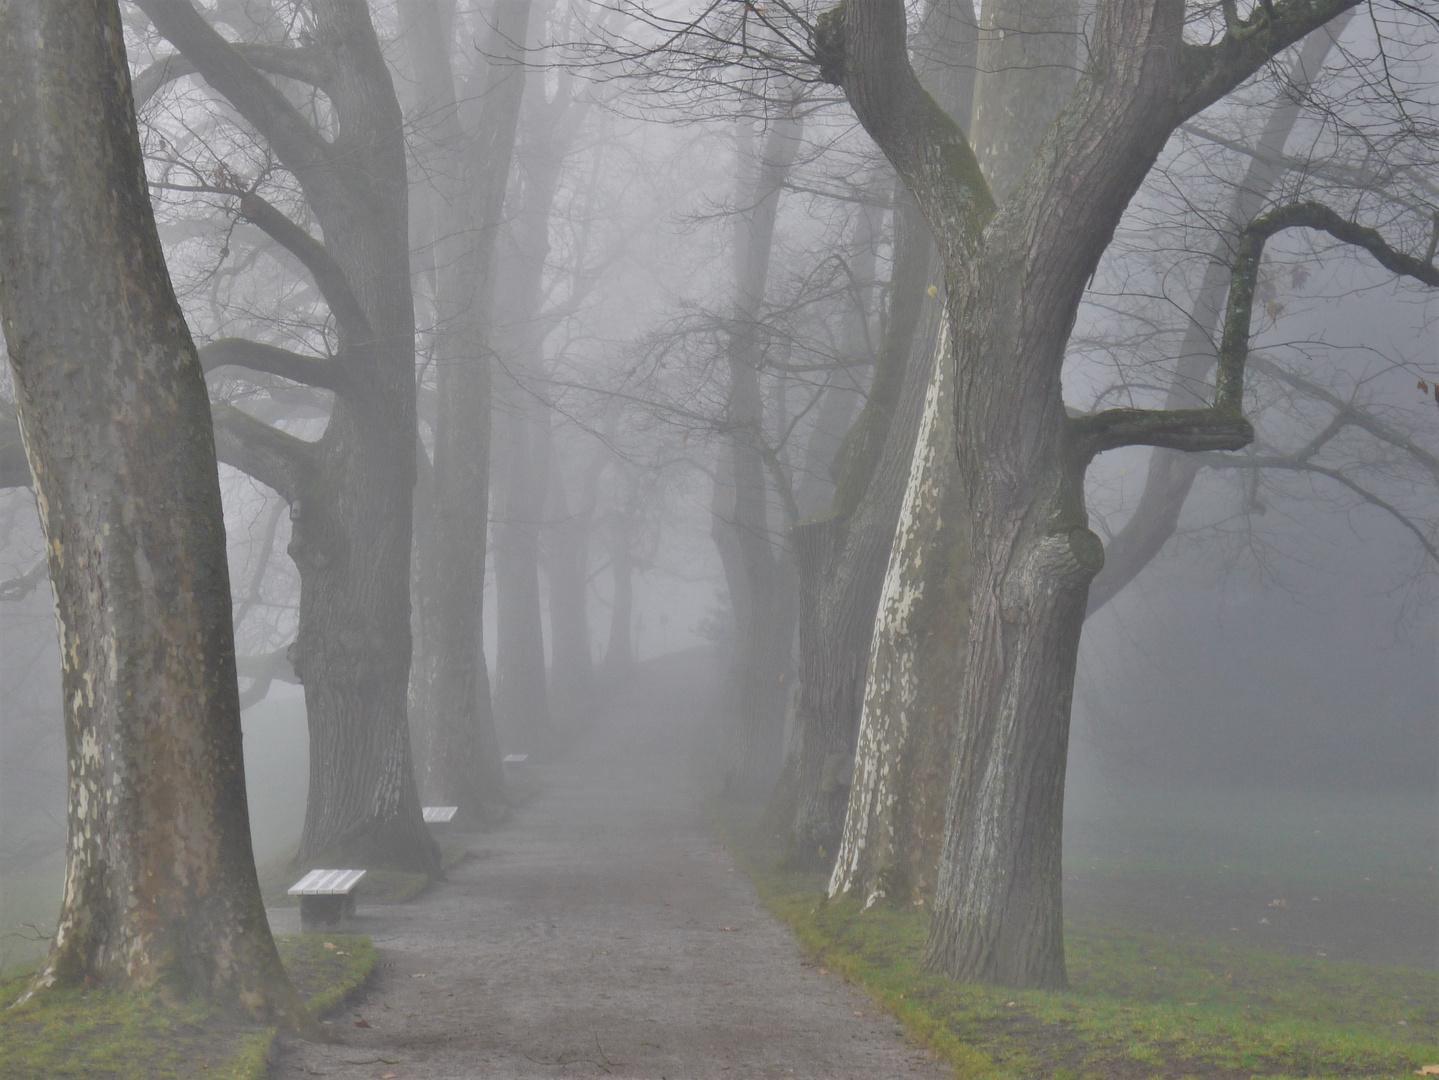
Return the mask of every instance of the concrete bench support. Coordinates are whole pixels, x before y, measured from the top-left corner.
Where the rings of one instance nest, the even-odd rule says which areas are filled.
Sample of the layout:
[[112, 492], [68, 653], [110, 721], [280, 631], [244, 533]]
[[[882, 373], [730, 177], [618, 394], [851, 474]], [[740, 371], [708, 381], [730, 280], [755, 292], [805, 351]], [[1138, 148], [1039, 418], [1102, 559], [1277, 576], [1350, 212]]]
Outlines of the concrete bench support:
[[448, 832], [459, 808], [455, 806], [424, 806], [422, 810], [423, 819], [434, 834], [442, 834]]

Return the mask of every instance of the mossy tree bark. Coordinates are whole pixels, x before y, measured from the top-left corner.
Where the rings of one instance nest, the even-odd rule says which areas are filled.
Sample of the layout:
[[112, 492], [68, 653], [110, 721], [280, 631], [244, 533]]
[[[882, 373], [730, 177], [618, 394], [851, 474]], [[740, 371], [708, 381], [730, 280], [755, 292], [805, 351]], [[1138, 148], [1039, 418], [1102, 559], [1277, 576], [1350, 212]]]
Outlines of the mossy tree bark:
[[[926, 903], [932, 895], [945, 823], [945, 797], [955, 743], [953, 704], [963, 675], [959, 656], [966, 629], [970, 559], [961, 481], [949, 423], [955, 408], [952, 370], [933, 359], [905, 502], [884, 580], [865, 685], [853, 787], [831, 888], [836, 893], [855, 891], [868, 902]], [[981, 171], [997, 196], [1008, 191], [1054, 119], [1064, 92], [1074, 81], [1077, 9], [1072, 0], [992, 0], [983, 7], [970, 62], [975, 69], [971, 130]], [[930, 274], [941, 280], [945, 273], [937, 261]], [[935, 334], [925, 344], [944, 351]]]
[[210, 412], [201, 364], [173, 292], [151, 209], [138, 139], [119, 8], [115, 0], [15, 0], [0, 4], [0, 185], [0, 306], [23, 434], [46, 542], [59, 633], [69, 789], [65, 887], [54, 946], [30, 992], [53, 986], [151, 987], [240, 1005], [251, 1014], [312, 1028], [274, 949], [255, 872], [249, 831], [225, 537]]
[[958, 978], [1037, 987], [1064, 986], [1060, 858], [1064, 771], [1075, 660], [1090, 581], [1103, 563], [1102, 545], [1087, 527], [1082, 482], [1089, 460], [1104, 449], [1140, 443], [1189, 450], [1239, 449], [1253, 437], [1238, 407], [1249, 322], [1244, 279], [1236, 268], [1226, 335], [1236, 355], [1223, 359], [1213, 408], [1169, 411], [1114, 410], [1091, 417], [1069, 418], [1059, 385], [1065, 347], [1084, 288], [1128, 204], [1175, 127], [1231, 90], [1279, 51], [1349, 7], [1354, 0], [1289, 0], [1262, 6], [1212, 46], [1186, 44], [1182, 0], [1101, 0], [1094, 16], [1089, 61], [1055, 121], [1003, 203], [997, 206], [972, 145], [916, 80], [906, 52], [904, 8], [897, 0], [848, 0], [821, 19], [814, 37], [823, 75], [842, 86], [857, 115], [913, 192], [933, 232], [945, 267], [948, 344], [938, 359], [936, 377], [952, 380], [953, 409], [935, 417], [953, 437], [968, 553], [967, 626], [959, 655], [960, 687], [953, 709], [957, 741], [925, 963]]
[[[416, 442], [414, 320], [409, 274], [408, 189], [403, 116], [364, 0], [313, 0], [312, 46], [247, 51], [222, 39], [189, 0], [142, 0], [137, 4], [198, 74], [228, 101], [296, 179], [324, 234], [321, 242], [238, 180], [231, 187], [242, 214], [290, 253], [312, 278], [333, 315], [338, 347], [335, 357], [305, 356], [256, 342], [226, 339], [202, 348], [206, 368], [233, 363], [333, 391], [332, 413], [322, 438], [308, 444], [231, 407], [214, 408], [220, 458], [256, 477], [289, 501], [293, 525], [290, 551], [301, 576], [301, 597], [293, 667], [304, 685], [310, 736], [310, 784], [298, 861], [438, 871], [439, 849], [423, 824], [413, 771], [406, 704], [412, 646], [409, 585]], [[335, 116], [330, 132], [318, 130], [255, 64], [310, 83], [328, 95]]]

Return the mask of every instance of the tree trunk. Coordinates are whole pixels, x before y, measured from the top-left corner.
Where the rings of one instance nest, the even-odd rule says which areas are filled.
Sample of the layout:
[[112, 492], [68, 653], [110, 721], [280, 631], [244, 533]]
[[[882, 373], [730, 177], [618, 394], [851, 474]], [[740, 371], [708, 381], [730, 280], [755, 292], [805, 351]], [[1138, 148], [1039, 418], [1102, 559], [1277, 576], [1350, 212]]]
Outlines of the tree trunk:
[[628, 506], [613, 511], [609, 523], [609, 544], [613, 589], [611, 617], [608, 640], [603, 662], [604, 675], [612, 683], [620, 683], [632, 674], [635, 658], [632, 635], [633, 615], [633, 530]]
[[406, 703], [412, 647], [409, 586], [415, 456], [414, 315], [410, 288], [406, 162], [403, 119], [366, 4], [359, 0], [315, 0], [312, 31], [318, 75], [336, 112], [335, 136], [329, 141], [186, 0], [137, 0], [153, 23], [255, 130], [298, 181], [325, 237], [322, 243], [252, 192], [240, 195], [240, 211], [304, 264], [331, 309], [339, 348], [334, 361], [283, 353], [286, 365], [304, 365], [289, 378], [314, 373], [336, 393], [330, 420], [319, 442], [306, 444], [232, 409], [216, 409], [219, 456], [276, 488], [291, 504], [293, 557], [301, 578], [299, 624], [293, 650], [294, 671], [304, 684], [310, 734], [310, 785], [297, 864], [353, 864], [438, 872], [439, 850], [422, 821], [412, 765]]
[[32, 983], [32, 992], [52, 986], [156, 987], [243, 1006], [251, 1015], [309, 1023], [274, 949], [251, 851], [224, 527], [210, 414], [201, 366], [169, 280], [145, 184], [118, 5], [111, 0], [26, 0], [0, 6], [0, 206], [0, 305], [24, 438], [45, 536], [60, 640], [69, 797], [64, 898], [52, 951]]
[[779, 549], [769, 521], [763, 397], [758, 376], [764, 360], [761, 321], [780, 193], [801, 141], [800, 120], [785, 115], [774, 122], [758, 155], [754, 153], [752, 132], [746, 127], [741, 142], [737, 205], [746, 208], [735, 215], [735, 270], [733, 312], [725, 343], [730, 386], [727, 407], [729, 488], [734, 497], [728, 522], [739, 572], [730, 592], [743, 591], [744, 602], [735, 604], [736, 622], [730, 694], [731, 758], [725, 781], [726, 794], [743, 799], [766, 798], [780, 768], [792, 642], [797, 611], [797, 584], [788, 553]]
[[800, 584], [799, 664], [796, 721], [782, 779], [771, 805], [772, 828], [787, 830], [789, 858], [797, 865], [829, 869], [837, 853], [854, 770], [857, 730], [878, 600], [907, 478], [933, 356], [933, 329], [938, 326], [938, 301], [926, 301], [925, 290], [933, 274], [934, 255], [927, 229], [912, 200], [902, 193], [896, 200], [896, 255], [886, 336], [866, 405], [846, 437], [839, 456], [836, 495], [828, 515], [797, 525], [792, 536]]
[[491, 401], [489, 335], [494, 254], [525, 78], [513, 55], [525, 45], [530, 6], [527, 0], [512, 0], [499, 6], [487, 53], [492, 59], [476, 134], [462, 131], [450, 59], [450, 42], [435, 0], [407, 0], [412, 66], [422, 90], [421, 110], [435, 126], [439, 160], [431, 201], [437, 230], [435, 363], [437, 410], [434, 433], [435, 459], [429, 487], [418, 496], [416, 524], [415, 588], [418, 637], [410, 688], [411, 723], [419, 738], [418, 774], [425, 797], [487, 821], [505, 813], [504, 786], [483, 646], [482, 602], [488, 521]]
[[589, 532], [593, 516], [596, 486], [604, 458], [596, 453], [586, 467], [577, 506], [571, 508], [557, 456], [552, 454], [551, 510], [545, 544], [545, 565], [549, 586], [551, 637], [551, 679], [556, 716], [573, 731], [593, 707], [594, 667], [587, 611]]
[[1268, 232], [1246, 233], [1247, 259], [1236, 264], [1214, 406], [1192, 411], [1121, 409], [1070, 418], [1063, 402], [1061, 375], [1067, 343], [1083, 292], [1123, 213], [1176, 126], [1231, 91], [1277, 52], [1348, 7], [1353, 0], [1282, 0], [1255, 16], [1257, 29], [1231, 25], [1221, 46], [1192, 53], [1184, 40], [1184, 5], [1173, 0], [1101, 0], [1092, 21], [1091, 52], [1080, 80], [1006, 201], [997, 208], [969, 142], [922, 91], [907, 64], [903, 9], [874, 0], [853, 0], [820, 19], [814, 34], [824, 73], [842, 85], [852, 106], [921, 204], [946, 264], [949, 346], [937, 370], [953, 384], [957, 473], [971, 562], [968, 618], [954, 728], [958, 737], [925, 964], [957, 978], [1054, 989], [1064, 984], [1060, 849], [1065, 761], [1074, 667], [1090, 581], [1103, 563], [1102, 545], [1086, 525], [1082, 483], [1089, 459], [1106, 449], [1138, 443], [1190, 450], [1238, 449], [1254, 438], [1240, 408], [1254, 284], [1265, 235], [1294, 224], [1312, 224], [1381, 253], [1385, 266], [1439, 283], [1433, 266], [1389, 250], [1372, 230], [1359, 229], [1328, 210], [1305, 203], [1263, 223]]
[[545, 754], [559, 750], [548, 704], [545, 649], [539, 589], [539, 533], [545, 505], [545, 488], [549, 473], [548, 440], [539, 431], [535, 408], [525, 390], [508, 378], [504, 405], [498, 415], [500, 433], [504, 441], [500, 456], [504, 480], [503, 518], [495, 523], [494, 549], [497, 605], [497, 659], [496, 712], [505, 733], [526, 751]]
[[[903, 507], [878, 609], [857, 744], [855, 771], [840, 850], [830, 885], [832, 895], [856, 891], [868, 905], [884, 897], [898, 903], [926, 903], [932, 894], [947, 815], [945, 802], [956, 739], [954, 707], [963, 676], [962, 657], [970, 586], [970, 543], [965, 524], [965, 503], [949, 418], [956, 414], [953, 368], [935, 360]], [[1054, 118], [1075, 69], [1076, 13], [1072, 0], [992, 0], [981, 10], [971, 138], [990, 187], [1000, 196], [1014, 184]], [[954, 344], [940, 340], [940, 357]]]

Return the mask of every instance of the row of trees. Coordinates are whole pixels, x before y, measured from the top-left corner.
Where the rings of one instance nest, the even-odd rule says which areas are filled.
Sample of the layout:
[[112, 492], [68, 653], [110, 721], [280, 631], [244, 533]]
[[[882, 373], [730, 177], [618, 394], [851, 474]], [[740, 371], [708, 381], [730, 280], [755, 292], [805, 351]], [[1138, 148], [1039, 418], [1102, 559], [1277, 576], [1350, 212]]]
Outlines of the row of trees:
[[[1352, 0], [1200, 8], [1174, 0], [931, 2], [912, 29], [898, 0], [850, 0], [828, 11], [721, 5], [697, 20], [629, 6], [590, 16], [508, 0], [480, 10], [422, 0], [373, 9], [361, 0], [266, 4], [139, 0], [133, 10], [95, 2], [9, 8], [8, 116], [35, 151], [6, 174], [8, 221], [6, 288], [18, 290], [56, 205], [36, 194], [47, 167], [70, 177], [71, 234], [46, 234], [50, 249], [113, 276], [94, 295], [154, 317], [29, 353], [22, 315], [6, 317], [22, 440], [0, 435], [0, 483], [35, 485], [61, 617], [72, 833], [61, 935], [42, 980], [181, 981], [295, 1016], [262, 924], [244, 816], [232, 623], [211, 609], [229, 602], [214, 459], [260, 486], [250, 589], [229, 614], [261, 644], [238, 667], [251, 701], [282, 675], [304, 685], [311, 777], [299, 860], [438, 871], [438, 851], [420, 821], [421, 794], [491, 821], [505, 812], [499, 737], [558, 752], [596, 684], [586, 597], [606, 570], [613, 616], [605, 667], [628, 665], [635, 568], [657, 559], [658, 508], [670, 492], [681, 520], [705, 521], [723, 577], [728, 654], [722, 782], [730, 796], [762, 801], [798, 863], [832, 870], [831, 894], [934, 906], [928, 963], [955, 976], [1030, 986], [1062, 986], [1060, 834], [1069, 716], [1081, 627], [1173, 537], [1200, 470], [1320, 476], [1409, 528], [1432, 558], [1435, 523], [1394, 490], [1439, 479], [1423, 437], [1352, 389], [1250, 349], [1284, 314], [1277, 267], [1341, 248], [1363, 252], [1391, 279], [1438, 285], [1426, 181], [1433, 132], [1401, 81], [1428, 44], [1423, 16], [1395, 12], [1415, 51], [1399, 58], [1380, 24], [1344, 45]], [[180, 788], [214, 830], [206, 871], [144, 884], [109, 867], [148, 868]], [[151, 752], [156, 694], [209, 748], [154, 793], [111, 764]], [[89, 394], [62, 392], [75, 371], [49, 358], [163, 355], [189, 380], [164, 420], [122, 365], [96, 368]], [[1097, 454], [1153, 446], [1137, 506], [1106, 505]], [[49, 112], [36, 86], [106, 73], [86, 132]], [[198, 619], [197, 657], [133, 696], [121, 683]], [[659, 96], [674, 117], [726, 120], [667, 133], [657, 154], [634, 118]], [[141, 143], [185, 313], [205, 344], [190, 346], [145, 197]], [[482, 633], [486, 563], [493, 563], [497, 624], [493, 708]], [[69, 140], [109, 145], [110, 174], [56, 165]], [[86, 215], [123, 178], [131, 201], [124, 235]], [[111, 449], [74, 441], [107, 393], [116, 406]], [[151, 514], [171, 531], [164, 572], [208, 579], [160, 584]], [[728, 258], [679, 270], [699, 235], [719, 237]], [[123, 43], [151, 59], [132, 80], [143, 132], [129, 111]], [[1086, 506], [1094, 495], [1124, 522], [1101, 541]], [[164, 916], [137, 930], [129, 913], [142, 885]], [[200, 488], [193, 525], [155, 509]], [[255, 949], [226, 955], [215, 905]], [[653, 205], [657, 205], [691, 214], [681, 231], [656, 226]], [[1187, 271], [1190, 287], [1154, 300], [1171, 265]], [[121, 500], [61, 494], [70, 475]], [[191, 620], [158, 596], [206, 597]], [[87, 278], [50, 266], [83, 305]], [[187, 474], [124, 464], [157, 453]], [[135, 659], [101, 671], [122, 636]], [[193, 929], [154, 946], [165, 919]], [[97, 542], [96, 566], [67, 556]], [[87, 622], [117, 610], [126, 626]]]

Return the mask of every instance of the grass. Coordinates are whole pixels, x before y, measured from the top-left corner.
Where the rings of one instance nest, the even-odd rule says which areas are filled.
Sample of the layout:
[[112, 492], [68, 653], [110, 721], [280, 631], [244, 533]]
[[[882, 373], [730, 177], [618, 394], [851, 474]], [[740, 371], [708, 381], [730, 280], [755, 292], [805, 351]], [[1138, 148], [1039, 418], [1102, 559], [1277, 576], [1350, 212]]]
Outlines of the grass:
[[1299, 891], [1367, 897], [1406, 896], [1439, 904], [1439, 870], [1435, 857], [1439, 828], [1433, 792], [1327, 793], [1232, 791], [1147, 791], [1115, 792], [1095, 790], [1066, 809], [1065, 873], [1203, 884], [1242, 881]]
[[1439, 976], [1430, 971], [1322, 961], [1183, 937], [1079, 926], [1066, 927], [1066, 949], [1071, 988], [1065, 993], [1021, 992], [960, 983], [921, 971], [918, 961], [929, 919], [921, 910], [878, 907], [862, 913], [857, 901], [825, 902], [822, 878], [777, 870], [779, 851], [754, 839], [748, 820], [716, 810], [714, 824], [752, 878], [765, 906], [790, 926], [805, 949], [821, 964], [856, 983], [965, 1078], [977, 1080], [1145, 1080], [1155, 1077], [1213, 1080], [1247, 1080], [1252, 1077], [1401, 1077], [1439, 1062]]
[[[15, 1009], [0, 1010], [0, 1076], [8, 1080], [183, 1080], [202, 1076], [235, 1080], [261, 1080], [266, 1075], [275, 1031], [269, 1027], [244, 1023], [202, 1004], [165, 1002], [155, 994], [91, 990], [53, 990]], [[376, 962], [376, 952], [368, 938], [311, 934], [277, 937], [280, 954], [297, 988], [317, 1015], [334, 1008], [365, 983]], [[26, 989], [29, 975], [17, 975], [0, 983], [0, 1005], [15, 1001]]]
[[[432, 878], [422, 873], [370, 868], [359, 886], [358, 895], [363, 902], [390, 904], [406, 903], [419, 897], [431, 883]], [[287, 890], [311, 867], [296, 865], [297, 846], [257, 868], [262, 895], [267, 906], [274, 907], [298, 906], [298, 898], [288, 894]], [[440, 842], [442, 874], [472, 855], [468, 847], [447, 839]]]

